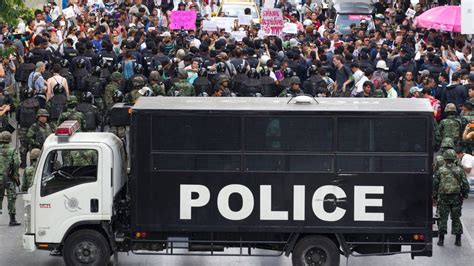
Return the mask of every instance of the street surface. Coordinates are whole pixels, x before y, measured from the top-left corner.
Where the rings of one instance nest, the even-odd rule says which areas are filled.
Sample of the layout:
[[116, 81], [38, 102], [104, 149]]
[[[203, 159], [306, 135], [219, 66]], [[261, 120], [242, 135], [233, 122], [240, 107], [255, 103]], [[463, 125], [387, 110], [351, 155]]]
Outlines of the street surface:
[[[445, 247], [439, 248], [434, 242], [434, 254], [432, 258], [420, 257], [412, 260], [409, 254], [404, 254], [391, 256], [369, 257], [350, 257], [348, 263], [344, 257], [341, 257], [341, 265], [401, 265], [405, 266], [414, 265], [427, 265], [431, 266], [442, 265], [473, 265], [474, 253], [474, 242], [472, 238], [474, 235], [474, 197], [471, 193], [472, 198], [466, 201], [463, 207], [463, 212], [462, 219], [464, 226], [463, 247], [454, 247], [454, 236], [448, 235], [445, 240]], [[136, 255], [121, 253], [119, 256], [119, 265], [156, 265], [203, 266], [224, 265], [228, 266], [241, 265], [249, 266], [252, 265], [284, 266], [291, 265], [291, 259], [286, 257], [227, 257], [217, 256], [213, 257], [207, 256], [150, 256], [144, 255], [140, 256]], [[19, 265], [23, 266], [30, 265], [40, 266], [59, 265], [64, 265], [62, 258], [49, 256], [49, 252], [43, 251], [38, 251], [31, 253], [23, 250], [22, 245], [22, 235], [24, 231], [23, 225], [16, 227], [8, 227], [7, 203], [5, 198], [3, 205], [4, 214], [0, 216], [0, 265], [7, 266]], [[22, 222], [23, 218], [23, 202], [20, 198], [17, 202], [17, 219]]]

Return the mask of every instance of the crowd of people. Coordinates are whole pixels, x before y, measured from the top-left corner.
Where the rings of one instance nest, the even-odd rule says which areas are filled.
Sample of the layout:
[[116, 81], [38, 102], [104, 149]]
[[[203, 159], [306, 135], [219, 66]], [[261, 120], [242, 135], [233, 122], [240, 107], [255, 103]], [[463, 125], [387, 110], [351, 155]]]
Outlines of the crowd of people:
[[[175, 7], [172, 0], [151, 1], [137, 0], [73, 0], [66, 6], [74, 12], [63, 13], [58, 2], [48, 1], [42, 10], [34, 10], [34, 17], [23, 17], [14, 25], [0, 22], [0, 47], [4, 51], [0, 66], [0, 108], [1, 122], [0, 151], [10, 139], [7, 132], [15, 132], [19, 140], [19, 155], [12, 155], [13, 151], [2, 154], [0, 165], [27, 167], [27, 154], [31, 151], [30, 158], [33, 162], [38, 155], [44, 141], [60, 122], [73, 119], [80, 121], [83, 131], [111, 130], [124, 139], [125, 128], [108, 125], [108, 112], [115, 103], [124, 102], [134, 103], [139, 97], [155, 96], [240, 97], [288, 97], [306, 94], [319, 97], [425, 98], [433, 108], [435, 124], [436, 148], [447, 154], [448, 165], [442, 155], [436, 162], [437, 176], [457, 176], [466, 174], [474, 185], [470, 143], [474, 138], [474, 61], [472, 61], [471, 36], [415, 27], [412, 20], [429, 8], [419, 4], [412, 7], [410, 1], [398, 1], [391, 3], [381, 0], [374, 4], [373, 27], [364, 19], [352, 23], [347, 34], [339, 32], [335, 23], [335, 11], [329, 6], [305, 1], [296, 6], [285, 0], [277, 0], [273, 7], [281, 9], [285, 21], [296, 24], [297, 34], [262, 35], [259, 23], [253, 22], [249, 25], [234, 24], [232, 31], [244, 32], [244, 38], [238, 38], [225, 29], [205, 32], [202, 28], [205, 20], [211, 20], [213, 15], [226, 17], [225, 13], [214, 14], [219, 5], [213, 0], [198, 1], [184, 0]], [[174, 9], [196, 11], [196, 30], [171, 30], [171, 13]], [[453, 164], [452, 150], [457, 151], [457, 156], [464, 171], [453, 171], [444, 166]], [[31, 169], [25, 172], [22, 189], [27, 190]], [[9, 205], [12, 225], [16, 225], [14, 205]], [[0, 185], [11, 196], [15, 187]], [[416, 12], [412, 17], [405, 12], [410, 8]], [[11, 179], [18, 179], [18, 173], [13, 170]], [[7, 163], [17, 156], [20, 162]], [[446, 233], [446, 227], [440, 227], [442, 236]], [[460, 223], [455, 234], [461, 235]]]

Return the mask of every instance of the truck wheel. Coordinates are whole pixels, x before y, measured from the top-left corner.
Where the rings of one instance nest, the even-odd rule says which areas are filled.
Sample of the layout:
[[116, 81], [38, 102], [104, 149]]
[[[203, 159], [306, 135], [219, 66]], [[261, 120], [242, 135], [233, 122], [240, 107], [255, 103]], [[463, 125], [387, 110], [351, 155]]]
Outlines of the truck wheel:
[[297, 242], [296, 246], [292, 253], [292, 262], [293, 266], [314, 266], [318, 265], [335, 266], [339, 266], [340, 258], [339, 249], [332, 240], [326, 237], [322, 236], [307, 236]]
[[107, 265], [110, 259], [110, 254], [111, 256], [109, 245], [103, 235], [96, 231], [86, 229], [77, 231], [72, 234], [66, 239], [63, 250], [63, 258], [67, 266], [88, 265], [98, 266]]

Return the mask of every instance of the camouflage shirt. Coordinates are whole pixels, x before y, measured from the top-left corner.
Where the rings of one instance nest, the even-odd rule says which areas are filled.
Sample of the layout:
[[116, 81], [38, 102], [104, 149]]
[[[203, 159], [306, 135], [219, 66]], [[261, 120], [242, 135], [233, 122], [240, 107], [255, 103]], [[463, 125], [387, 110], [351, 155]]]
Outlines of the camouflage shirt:
[[22, 191], [27, 191], [32, 185], [35, 172], [36, 168], [37, 162], [35, 159], [34, 161], [32, 161], [30, 166], [26, 167], [23, 174]]
[[110, 110], [115, 103], [113, 100], [113, 98], [114, 92], [120, 88], [120, 85], [116, 82], [111, 82], [106, 86], [104, 94], [104, 99], [107, 109]]
[[462, 131], [462, 124], [460, 120], [451, 115], [441, 121], [439, 125], [439, 128], [442, 139], [449, 137], [453, 139], [456, 142], [460, 140]]
[[52, 129], [48, 123], [42, 124], [37, 122], [30, 126], [26, 135], [26, 141], [28, 145], [29, 150], [36, 148], [42, 149], [43, 144], [46, 139], [49, 135], [53, 133]]
[[[8, 182], [19, 177], [19, 156], [17, 151], [13, 148], [11, 148], [9, 144], [2, 143], [0, 146], [0, 182], [4, 182], [4, 180]], [[12, 174], [12, 176], [8, 175]]]
[[166, 95], [164, 87], [164, 84], [163, 86], [161, 81], [161, 85], [159, 84], [150, 84], [149, 86], [153, 92], [155, 96], [164, 96]]
[[185, 79], [181, 79], [176, 82], [175, 82], [171, 88], [168, 92], [168, 96], [195, 96], [195, 91], [193, 85], [189, 84]]

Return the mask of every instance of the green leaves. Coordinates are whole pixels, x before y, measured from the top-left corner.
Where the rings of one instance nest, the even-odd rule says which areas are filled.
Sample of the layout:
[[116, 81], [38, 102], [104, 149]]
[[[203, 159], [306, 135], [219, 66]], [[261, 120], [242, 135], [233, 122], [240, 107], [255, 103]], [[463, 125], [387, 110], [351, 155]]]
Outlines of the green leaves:
[[6, 48], [0, 49], [0, 57], [3, 58], [7, 58], [12, 54], [15, 52], [15, 48], [11, 47], [10, 48]]
[[0, 0], [0, 21], [2, 21], [14, 26], [18, 23], [18, 19], [23, 17], [30, 16], [32, 17], [33, 13], [33, 11], [29, 8], [25, 6], [23, 0]]

